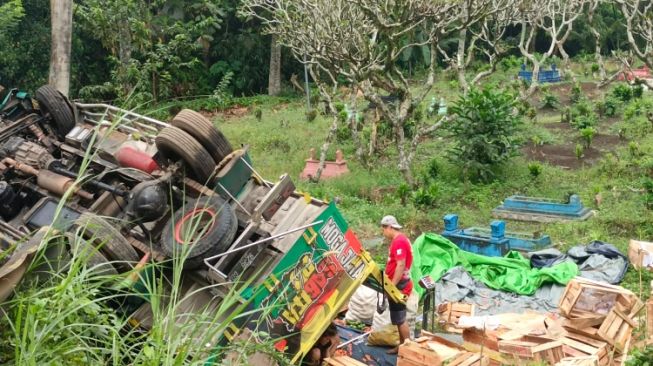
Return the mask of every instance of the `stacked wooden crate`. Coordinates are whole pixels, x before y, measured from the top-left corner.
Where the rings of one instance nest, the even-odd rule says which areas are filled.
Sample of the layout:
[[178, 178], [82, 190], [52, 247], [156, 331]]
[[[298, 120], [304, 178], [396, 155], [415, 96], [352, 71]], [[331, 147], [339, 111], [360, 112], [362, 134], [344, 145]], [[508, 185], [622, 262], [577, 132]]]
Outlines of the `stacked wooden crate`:
[[562, 339], [565, 355], [575, 357], [589, 356], [595, 357], [599, 366], [610, 365], [616, 361], [624, 359], [630, 345], [633, 330], [636, 326], [634, 318], [640, 311], [644, 305], [635, 294], [621, 287], [596, 282], [581, 278], [577, 278], [569, 282], [560, 302], [559, 311], [565, 318], [562, 325], [567, 331], [566, 336]]
[[463, 303], [444, 303], [439, 305], [437, 311], [439, 320], [444, 326], [444, 331], [456, 333], [463, 333], [462, 329], [457, 327], [461, 316], [474, 316], [475, 309], [475, 305]]
[[457, 344], [424, 331], [421, 337], [413, 341], [408, 340], [399, 347], [397, 366], [439, 366], [445, 364], [449, 366], [485, 366], [489, 365], [489, 357], [480, 354], [466, 351]]

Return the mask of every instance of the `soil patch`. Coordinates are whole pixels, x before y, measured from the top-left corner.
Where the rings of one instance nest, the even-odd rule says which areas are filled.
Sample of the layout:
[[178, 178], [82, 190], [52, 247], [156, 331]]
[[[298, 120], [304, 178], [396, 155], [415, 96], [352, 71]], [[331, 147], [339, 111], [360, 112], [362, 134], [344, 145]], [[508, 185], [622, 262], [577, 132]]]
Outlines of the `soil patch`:
[[[602, 134], [598, 134], [593, 137], [592, 143], [590, 148], [584, 150], [582, 159], [578, 159], [576, 155], [576, 144], [581, 142], [580, 137], [574, 137], [571, 142], [563, 144], [534, 146], [529, 145], [522, 148], [522, 153], [530, 159], [569, 169], [578, 169], [586, 166], [590, 166], [599, 161], [602, 156], [607, 152], [613, 151], [616, 146], [625, 142], [617, 136]], [[563, 123], [556, 123], [562, 128], [570, 125]]]
[[546, 128], [552, 130], [556, 130], [560, 131], [560, 130], [564, 131], [573, 130], [573, 127], [568, 123], [557, 122], [553, 122], [551, 123], [546, 123], [541, 125], [545, 127]]
[[522, 148], [522, 153], [530, 159], [546, 163], [566, 169], [579, 169], [583, 167], [590, 166], [600, 159], [602, 152], [592, 147], [585, 149], [582, 159], [577, 159], [575, 150], [576, 144], [570, 144], [550, 145], [544, 145], [535, 147], [531, 145]]

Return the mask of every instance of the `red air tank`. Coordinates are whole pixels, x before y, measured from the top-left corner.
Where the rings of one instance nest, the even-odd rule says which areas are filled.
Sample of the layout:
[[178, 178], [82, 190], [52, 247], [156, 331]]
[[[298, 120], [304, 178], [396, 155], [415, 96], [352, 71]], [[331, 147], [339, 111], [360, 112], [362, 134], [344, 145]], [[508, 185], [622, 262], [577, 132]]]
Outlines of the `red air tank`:
[[120, 166], [125, 167], [129, 167], [134, 168], [151, 174], [154, 170], [160, 169], [158, 165], [147, 153], [138, 150], [130, 146], [123, 146], [114, 155]]

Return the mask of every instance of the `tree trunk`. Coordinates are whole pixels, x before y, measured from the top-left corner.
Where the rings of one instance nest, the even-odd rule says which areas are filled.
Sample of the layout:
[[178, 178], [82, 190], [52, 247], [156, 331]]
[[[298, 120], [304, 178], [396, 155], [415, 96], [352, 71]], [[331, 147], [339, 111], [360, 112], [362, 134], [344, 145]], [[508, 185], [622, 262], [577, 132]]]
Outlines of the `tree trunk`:
[[277, 41], [277, 37], [273, 34], [271, 41], [270, 66], [269, 64], [269, 77], [268, 94], [271, 96], [275, 96], [279, 94], [281, 90], [281, 47]]
[[132, 52], [132, 42], [129, 24], [127, 20], [123, 20], [118, 23], [120, 24], [118, 32], [118, 59], [120, 64], [118, 68], [117, 75], [118, 82], [120, 83], [124, 95], [129, 95], [131, 92], [132, 86], [128, 79], [128, 70]]
[[72, 0], [51, 0], [51, 55], [49, 73], [49, 84], [53, 86], [65, 95], [69, 95], [70, 81], [70, 61], [71, 49], [72, 27]]
[[315, 183], [319, 182], [322, 172], [326, 164], [326, 159], [328, 150], [334, 138], [338, 128], [338, 116], [334, 114], [333, 118], [332, 123], [325, 140], [321, 147], [319, 164], [315, 176], [310, 178], [311, 181]]
[[375, 155], [377, 150], [378, 130], [378, 126], [381, 117], [378, 108], [374, 112], [374, 116], [372, 124], [369, 145], [369, 151], [368, 156], [371, 157]]
[[467, 29], [465, 27], [459, 31], [458, 47], [456, 61], [456, 66], [458, 74], [459, 83], [460, 87], [465, 95], [469, 92], [470, 87], [467, 81], [466, 76], [466, 62], [465, 53], [467, 33]]

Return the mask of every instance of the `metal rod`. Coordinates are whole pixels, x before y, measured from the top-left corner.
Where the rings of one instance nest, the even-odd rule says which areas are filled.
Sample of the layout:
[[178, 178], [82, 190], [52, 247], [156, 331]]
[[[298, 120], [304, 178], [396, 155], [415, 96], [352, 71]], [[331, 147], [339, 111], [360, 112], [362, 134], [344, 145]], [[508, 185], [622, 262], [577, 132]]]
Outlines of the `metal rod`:
[[259, 245], [264, 243], [287, 235], [319, 224], [323, 222], [323, 220], [319, 220], [310, 224], [308, 224], [268, 237], [246, 245], [241, 247], [232, 249], [226, 252], [221, 253], [211, 257], [205, 258], [204, 261], [209, 267], [213, 268], [213, 266], [208, 263], [208, 261], [216, 259], [254, 246]]
[[250, 212], [229, 192], [221, 183], [217, 183], [220, 188], [238, 205], [248, 216], [252, 216]]
[[336, 349], [339, 349], [351, 343], [353, 343], [360, 339], [361, 339], [368, 336], [372, 333], [371, 329], [370, 331], [366, 332], [347, 341], [338, 345]]
[[9, 234], [14, 237], [14, 239], [18, 240], [22, 238], [25, 234], [16, 229], [9, 224], [3, 220], [0, 220], [0, 226], [6, 230], [6, 233]]
[[119, 108], [106, 104], [98, 103], [100, 104], [93, 104], [75, 103], [78, 107], [83, 109], [100, 108], [106, 109], [108, 111], [112, 111], [120, 113], [126, 116], [132, 116], [143, 120], [151, 123], [158, 126], [163, 127], [161, 128], [170, 126], [170, 124], [161, 121], [130, 111]]
[[241, 156], [240, 158], [243, 163], [262, 181], [269, 189], [271, 186], [248, 162]]

